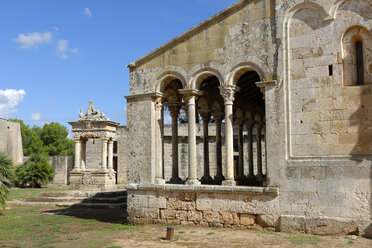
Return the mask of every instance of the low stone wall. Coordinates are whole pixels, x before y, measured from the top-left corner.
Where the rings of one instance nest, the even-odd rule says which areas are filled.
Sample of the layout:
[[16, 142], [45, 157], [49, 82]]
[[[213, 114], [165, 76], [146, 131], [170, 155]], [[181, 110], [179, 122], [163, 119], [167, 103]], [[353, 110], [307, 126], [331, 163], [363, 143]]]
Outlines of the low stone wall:
[[69, 156], [56, 156], [54, 157], [49, 157], [49, 161], [52, 166], [54, 167], [55, 175], [53, 182], [50, 183], [50, 185], [67, 185], [68, 183], [69, 173], [73, 166], [73, 158]]
[[208, 227], [233, 227], [246, 228], [257, 226], [272, 228], [277, 227], [279, 204], [279, 190], [275, 188], [214, 186], [207, 185], [199, 186], [171, 185], [143, 185], [132, 184], [127, 185], [128, 195], [127, 203], [128, 205], [128, 221], [133, 224], [156, 223], [168, 222], [191, 225], [198, 225]]

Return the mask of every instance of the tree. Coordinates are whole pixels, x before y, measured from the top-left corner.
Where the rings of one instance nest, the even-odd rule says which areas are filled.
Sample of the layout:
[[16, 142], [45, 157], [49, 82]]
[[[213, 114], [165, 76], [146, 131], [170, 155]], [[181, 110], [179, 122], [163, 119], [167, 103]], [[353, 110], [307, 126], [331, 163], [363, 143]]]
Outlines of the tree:
[[40, 137], [44, 145], [46, 152], [51, 156], [69, 156], [73, 155], [74, 151], [74, 143], [72, 139], [68, 139], [68, 131], [66, 127], [60, 124], [55, 122], [48, 123], [50, 124], [45, 124], [40, 131]]
[[51, 156], [72, 156], [74, 153], [74, 143], [72, 139], [68, 139], [68, 131], [66, 127], [58, 123], [53, 122], [49, 124], [45, 124], [42, 128], [35, 126], [31, 128], [27, 125], [25, 125], [23, 121], [18, 119], [13, 119], [11, 120], [20, 123], [23, 148], [24, 156], [30, 156], [35, 153], [40, 153], [45, 154]]
[[11, 119], [11, 122], [12, 121], [20, 123], [21, 131], [22, 142], [23, 148], [23, 152], [25, 156], [29, 156], [34, 153], [46, 153], [43, 142], [40, 136], [41, 128], [36, 126], [35, 126], [31, 128], [27, 125], [25, 125], [23, 121], [19, 119]]
[[45, 155], [41, 154], [32, 154], [28, 160], [23, 164], [17, 167], [16, 172], [17, 180], [18, 180], [17, 184], [22, 187], [29, 186], [39, 188], [44, 184], [46, 184], [51, 181], [54, 177], [54, 169], [49, 163], [48, 159]]
[[13, 163], [10, 157], [6, 156], [4, 153], [0, 152], [0, 206], [5, 207], [6, 199], [8, 191], [12, 184], [13, 176]]

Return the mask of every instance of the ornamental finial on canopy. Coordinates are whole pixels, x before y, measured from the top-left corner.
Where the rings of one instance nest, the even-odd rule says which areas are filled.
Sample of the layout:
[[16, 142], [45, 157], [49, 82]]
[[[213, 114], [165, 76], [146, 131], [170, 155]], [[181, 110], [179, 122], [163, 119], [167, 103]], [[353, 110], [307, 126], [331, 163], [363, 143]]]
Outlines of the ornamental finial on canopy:
[[79, 116], [79, 120], [84, 120], [101, 121], [107, 121], [110, 119], [106, 117], [104, 113], [100, 112], [99, 110], [94, 108], [92, 99], [91, 101], [90, 99], [89, 104], [86, 114], [84, 116], [82, 109], [80, 109]]

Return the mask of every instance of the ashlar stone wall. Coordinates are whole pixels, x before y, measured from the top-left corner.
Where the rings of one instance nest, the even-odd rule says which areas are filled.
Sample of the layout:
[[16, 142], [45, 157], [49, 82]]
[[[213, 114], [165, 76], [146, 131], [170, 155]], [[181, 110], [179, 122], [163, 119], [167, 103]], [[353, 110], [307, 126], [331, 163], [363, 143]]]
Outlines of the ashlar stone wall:
[[3, 152], [12, 158], [14, 164], [19, 164], [23, 163], [23, 152], [21, 132], [19, 123], [14, 122], [4, 119], [0, 118], [0, 151]]

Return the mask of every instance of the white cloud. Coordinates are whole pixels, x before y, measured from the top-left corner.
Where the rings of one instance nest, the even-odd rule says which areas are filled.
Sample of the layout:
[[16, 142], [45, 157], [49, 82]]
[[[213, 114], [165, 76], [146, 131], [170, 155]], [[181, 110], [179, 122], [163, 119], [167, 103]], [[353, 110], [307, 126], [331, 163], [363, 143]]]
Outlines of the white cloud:
[[67, 59], [68, 57], [68, 53], [76, 53], [78, 50], [78, 48], [74, 48], [74, 49], [69, 48], [68, 40], [59, 40], [58, 43], [57, 47], [55, 51], [55, 55], [63, 59]]
[[58, 31], [59, 31], [59, 28], [55, 26], [54, 25], [53, 30]]
[[41, 119], [41, 113], [36, 112], [36, 113], [31, 114], [31, 120], [36, 121], [40, 121]]
[[0, 117], [5, 118], [9, 118], [11, 114], [12, 113], [17, 112], [17, 107], [20, 102], [22, 102], [26, 93], [23, 89], [18, 90], [14, 89], [7, 89], [5, 90], [0, 90]]
[[89, 17], [90, 18], [92, 18], [92, 14], [91, 10], [87, 7], [82, 11], [82, 14]]
[[30, 50], [34, 48], [38, 48], [39, 44], [48, 43], [51, 41], [52, 37], [52, 33], [50, 32], [42, 32], [44, 33], [37, 32], [33, 32], [35, 33], [30, 33], [26, 34], [20, 33], [16, 39], [14, 39], [15, 42], [20, 44], [20, 47], [18, 48]]

